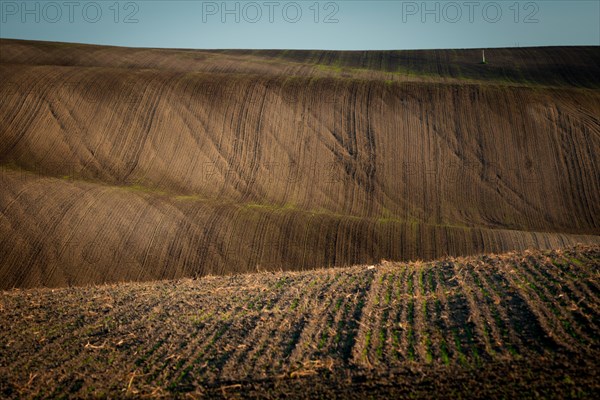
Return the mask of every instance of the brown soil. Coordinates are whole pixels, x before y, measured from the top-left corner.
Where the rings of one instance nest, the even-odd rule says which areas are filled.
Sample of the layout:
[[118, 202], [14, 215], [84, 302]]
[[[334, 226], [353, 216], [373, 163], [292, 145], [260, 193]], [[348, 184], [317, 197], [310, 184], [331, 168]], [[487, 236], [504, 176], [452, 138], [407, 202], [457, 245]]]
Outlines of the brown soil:
[[[412, 260], [534, 248], [553, 249], [577, 243], [600, 243], [600, 95], [600, 53], [597, 47], [490, 49], [488, 65], [480, 65], [477, 50], [376, 52], [210, 51], [137, 49], [1, 39], [0, 54], [0, 288], [80, 285], [124, 281], [141, 281], [267, 270], [293, 270], [394, 260]], [[427, 354], [423, 342], [438, 334], [434, 330], [414, 339], [415, 354]], [[467, 297], [448, 300], [466, 307], [478, 299]], [[322, 317], [335, 323], [343, 314]]]
[[264, 273], [145, 283], [129, 283], [77, 288], [16, 290], [0, 292], [0, 393], [5, 398], [106, 397], [221, 397], [296, 398], [435, 397], [500, 398], [504, 397], [593, 398], [599, 393], [598, 364], [600, 353], [600, 247], [578, 247], [560, 251], [533, 251], [403, 264], [389, 262], [375, 265], [301, 272]]

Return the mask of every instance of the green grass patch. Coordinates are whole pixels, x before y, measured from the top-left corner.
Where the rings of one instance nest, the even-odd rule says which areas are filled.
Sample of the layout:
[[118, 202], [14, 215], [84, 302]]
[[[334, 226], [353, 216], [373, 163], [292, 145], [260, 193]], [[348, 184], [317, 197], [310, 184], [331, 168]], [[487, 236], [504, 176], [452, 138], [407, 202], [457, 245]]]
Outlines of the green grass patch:
[[370, 345], [372, 338], [372, 332], [370, 329], [366, 334], [365, 339], [365, 343], [363, 351], [363, 357], [365, 357], [366, 358], [368, 353], [368, 349]]
[[392, 289], [391, 282], [386, 291], [384, 302], [386, 305], [390, 304], [391, 300], [392, 293]]
[[415, 360], [415, 341], [414, 332], [411, 326], [407, 330], [407, 338], [408, 342], [407, 351], [407, 356], [408, 360], [413, 361]]
[[290, 310], [294, 310], [298, 307], [299, 301], [299, 300], [300, 299], [297, 298], [293, 299], [291, 304], [290, 306]]
[[442, 337], [440, 347], [440, 354], [442, 362], [446, 365], [450, 365], [450, 360], [449, 355], [447, 342]]
[[163, 190], [156, 188], [145, 186], [138, 184], [133, 184], [135, 185], [120, 186], [120, 188], [126, 190], [126, 191], [139, 192], [157, 194], [163, 195], [167, 195], [167, 192]]
[[425, 348], [425, 362], [429, 364], [433, 362], [433, 358], [431, 350], [431, 340], [429, 336], [430, 335], [425, 334], [423, 338], [423, 345]]
[[336, 302], [334, 307], [337, 312], [340, 309], [343, 302], [343, 297], [340, 297]]
[[385, 330], [382, 327], [379, 332], [379, 342], [377, 347], [376, 352], [378, 359], [382, 359], [383, 357], [383, 351], [386, 338]]
[[465, 366], [467, 365], [467, 360], [465, 355], [463, 352], [462, 347], [457, 330], [453, 328], [453, 336], [456, 349], [456, 355], [460, 363]]

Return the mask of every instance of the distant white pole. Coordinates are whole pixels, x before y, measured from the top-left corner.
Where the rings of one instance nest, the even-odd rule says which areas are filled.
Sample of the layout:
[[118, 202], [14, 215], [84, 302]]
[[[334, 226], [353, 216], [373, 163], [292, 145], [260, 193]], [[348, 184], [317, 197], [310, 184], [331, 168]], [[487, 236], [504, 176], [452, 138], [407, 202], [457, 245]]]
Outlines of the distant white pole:
[[482, 50], [482, 63], [484, 64], [486, 63], [485, 56], [485, 52], [486, 51]]

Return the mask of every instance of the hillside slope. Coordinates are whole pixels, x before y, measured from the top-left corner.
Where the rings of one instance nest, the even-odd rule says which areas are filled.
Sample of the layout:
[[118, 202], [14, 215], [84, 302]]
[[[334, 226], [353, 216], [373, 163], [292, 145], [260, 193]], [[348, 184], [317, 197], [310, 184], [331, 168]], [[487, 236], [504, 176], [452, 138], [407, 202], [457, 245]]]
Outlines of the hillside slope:
[[0, 392], [3, 398], [55, 398], [67, 393], [73, 397], [137, 397], [186, 398], [189, 394], [228, 398], [365, 398], [369, 395], [385, 398], [460, 398], [592, 398], [599, 392], [598, 363], [600, 352], [600, 246], [570, 248], [563, 251], [536, 251], [440, 260], [432, 263], [383, 263], [378, 265], [299, 272], [266, 273], [146, 283], [132, 283], [80, 288], [13, 290], [0, 292]]
[[594, 47], [490, 50], [488, 65], [479, 65], [476, 50], [404, 52], [206, 51], [142, 49], [5, 40], [0, 40], [0, 181], [0, 275], [2, 288], [155, 279], [267, 269], [292, 269], [374, 262], [382, 258], [402, 260], [536, 247], [545, 248], [600, 241], [600, 52]]

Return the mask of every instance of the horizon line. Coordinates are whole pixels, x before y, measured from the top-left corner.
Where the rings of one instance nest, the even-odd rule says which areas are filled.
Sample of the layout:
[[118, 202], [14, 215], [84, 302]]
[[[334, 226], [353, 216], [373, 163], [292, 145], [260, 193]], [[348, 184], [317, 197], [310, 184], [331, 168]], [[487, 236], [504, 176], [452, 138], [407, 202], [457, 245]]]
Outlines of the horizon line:
[[114, 44], [62, 41], [34, 39], [27, 39], [11, 37], [7, 37], [0, 35], [0, 40], [10, 40], [26, 42], [33, 42], [81, 45], [125, 48], [138, 49], [175, 50], [198, 51], [232, 50], [237, 51], [337, 51], [341, 52], [344, 51], [369, 52], [392, 51], [425, 51], [448, 50], [473, 50], [496, 49], [542, 48], [563, 47], [600, 47], [600, 44], [571, 44], [541, 45], [509, 46], [471, 47], [426, 48], [392, 48], [370, 49], [342, 49], [320, 48], [247, 48], [229, 47], [201, 48], [179, 47], [130, 46]]

